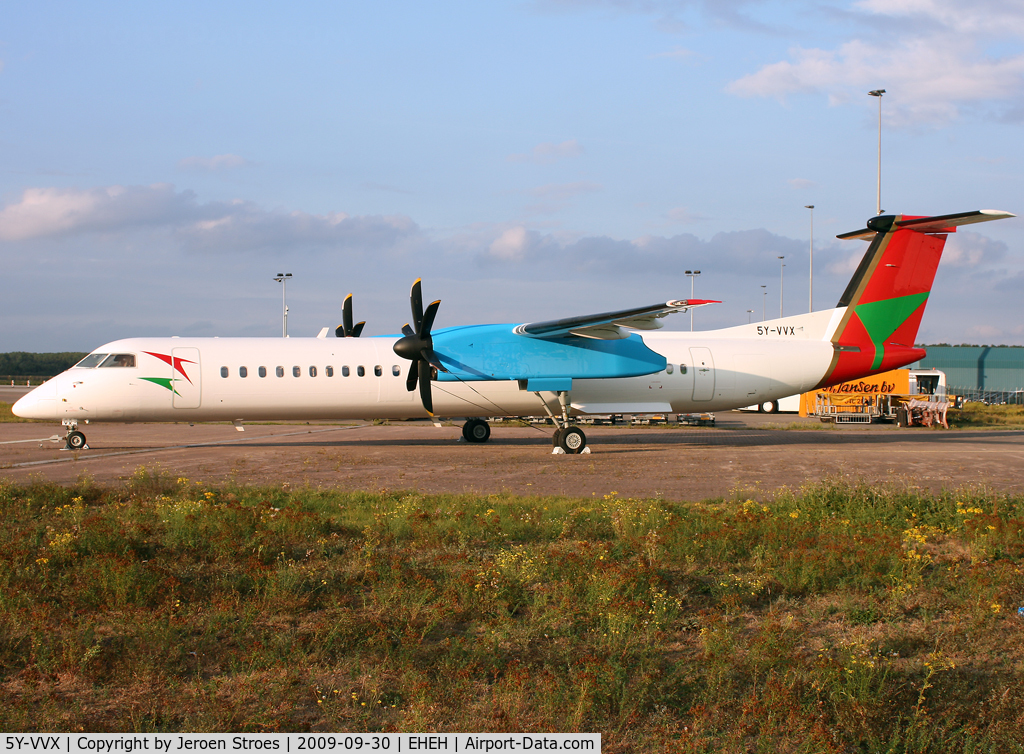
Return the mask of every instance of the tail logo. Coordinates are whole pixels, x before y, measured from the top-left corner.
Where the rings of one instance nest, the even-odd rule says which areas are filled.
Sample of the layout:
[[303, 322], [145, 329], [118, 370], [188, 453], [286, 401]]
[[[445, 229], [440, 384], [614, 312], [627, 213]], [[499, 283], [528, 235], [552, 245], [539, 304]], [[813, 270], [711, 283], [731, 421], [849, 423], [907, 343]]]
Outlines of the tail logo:
[[[855, 311], [874, 347], [874, 358], [870, 367], [873, 371], [879, 368], [885, 355], [885, 344], [913, 313], [923, 306], [930, 293], [926, 291], [921, 293], [890, 299], [855, 305]], [[901, 344], [905, 347], [912, 347], [913, 343]]]

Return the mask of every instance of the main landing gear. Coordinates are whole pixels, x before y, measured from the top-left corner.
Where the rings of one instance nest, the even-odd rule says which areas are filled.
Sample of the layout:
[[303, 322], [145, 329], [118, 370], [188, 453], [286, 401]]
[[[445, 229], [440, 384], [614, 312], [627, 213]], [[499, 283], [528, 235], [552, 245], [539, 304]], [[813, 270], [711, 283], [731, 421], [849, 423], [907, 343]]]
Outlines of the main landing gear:
[[560, 452], [568, 454], [590, 453], [589, 449], [586, 444], [586, 438], [584, 433], [577, 425], [557, 428], [552, 439], [555, 448], [554, 453]]
[[86, 436], [76, 428], [79, 426], [77, 420], [63, 420], [61, 424], [69, 429], [65, 438], [66, 445], [65, 449], [72, 450], [80, 450], [89, 449], [86, 440]]
[[488, 423], [481, 419], [470, 419], [464, 425], [462, 429], [463, 438], [466, 442], [475, 443], [485, 443], [489, 439], [491, 430]]
[[[553, 454], [577, 454], [590, 453], [585, 434], [580, 428], [569, 424], [568, 410], [569, 404], [567, 391], [558, 391], [557, 395], [561, 409], [561, 416], [556, 416], [540, 392], [535, 392], [549, 416], [556, 426], [556, 430], [552, 438], [554, 449]], [[467, 420], [462, 429], [463, 440], [470, 443], [483, 443], [488, 441], [491, 433], [490, 427], [484, 419], [475, 418]]]
[[547, 413], [557, 428], [552, 438], [554, 449], [552, 454], [579, 454], [590, 453], [584, 432], [578, 427], [569, 424], [568, 410], [569, 404], [568, 391], [557, 391], [558, 400], [561, 410], [561, 417], [556, 417], [539, 391], [534, 394], [540, 399]]

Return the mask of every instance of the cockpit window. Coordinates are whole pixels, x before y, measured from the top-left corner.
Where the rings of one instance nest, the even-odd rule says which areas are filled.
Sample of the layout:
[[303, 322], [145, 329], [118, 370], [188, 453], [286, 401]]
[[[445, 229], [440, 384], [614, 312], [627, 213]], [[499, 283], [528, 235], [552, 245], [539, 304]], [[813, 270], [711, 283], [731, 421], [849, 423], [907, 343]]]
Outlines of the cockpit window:
[[134, 354], [111, 354], [99, 365], [101, 368], [114, 367], [136, 367], [136, 358]]
[[94, 353], [89, 355], [76, 364], [74, 368], [93, 368], [99, 365], [107, 356], [107, 354], [99, 353]]

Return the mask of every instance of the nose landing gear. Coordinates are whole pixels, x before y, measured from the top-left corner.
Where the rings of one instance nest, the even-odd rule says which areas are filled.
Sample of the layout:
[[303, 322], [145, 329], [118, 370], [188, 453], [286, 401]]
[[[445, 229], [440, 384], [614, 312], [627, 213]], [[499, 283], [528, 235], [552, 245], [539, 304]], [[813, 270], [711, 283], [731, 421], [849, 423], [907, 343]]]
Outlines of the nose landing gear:
[[77, 420], [63, 420], [62, 425], [67, 427], [68, 431], [65, 439], [66, 445], [65, 449], [70, 450], [82, 450], [89, 449], [85, 434], [77, 430], [78, 424]]

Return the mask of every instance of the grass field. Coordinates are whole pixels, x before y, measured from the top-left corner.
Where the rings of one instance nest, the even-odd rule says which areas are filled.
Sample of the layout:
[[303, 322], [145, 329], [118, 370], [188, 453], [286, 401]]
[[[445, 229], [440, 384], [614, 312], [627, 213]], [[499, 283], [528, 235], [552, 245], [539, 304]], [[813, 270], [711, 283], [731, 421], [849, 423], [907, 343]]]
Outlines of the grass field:
[[993, 428], [1011, 428], [1024, 429], [1024, 406], [1018, 405], [995, 405], [989, 406], [979, 403], [966, 403], [963, 409], [950, 412], [951, 426], [970, 428], [986, 427]]
[[13, 414], [12, 409], [13, 404], [2, 402], [0, 402], [0, 423], [23, 423], [33, 421], [29, 419], [24, 419]]
[[408, 492], [354, 493], [315, 489], [211, 487], [141, 469], [124, 487], [0, 484], [0, 728], [7, 731], [292, 731], [297, 730], [600, 731], [606, 751], [1019, 752], [1024, 735], [1023, 619], [1016, 612], [1024, 602], [1024, 500], [970, 489], [935, 497], [904, 488], [871, 488], [832, 481], [794, 493], [689, 503], [625, 499], [612, 492], [594, 499], [426, 496]]

